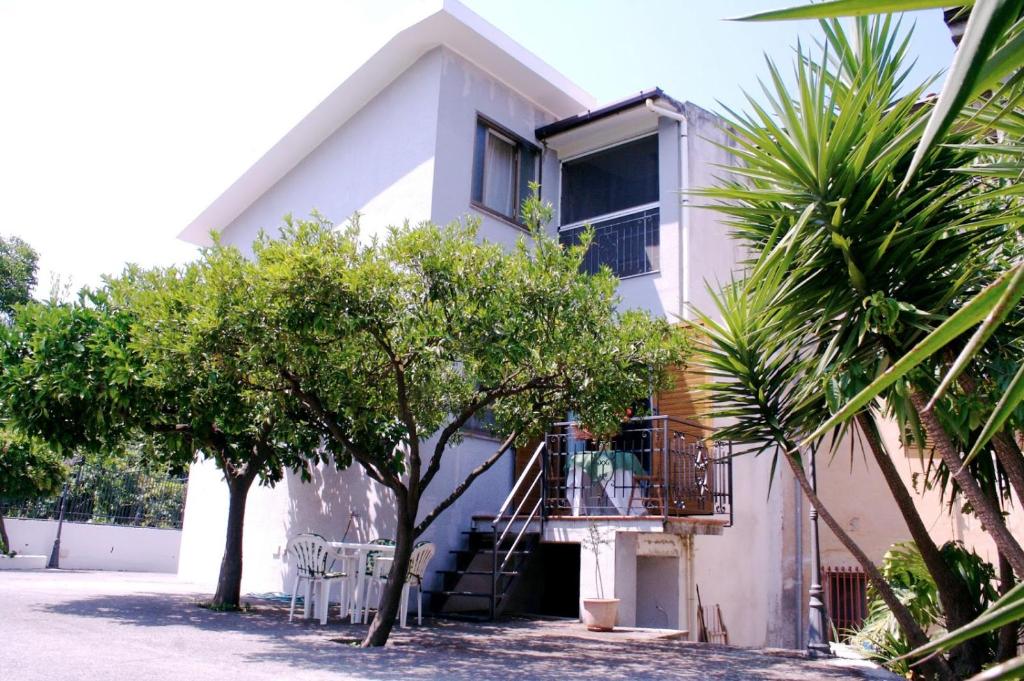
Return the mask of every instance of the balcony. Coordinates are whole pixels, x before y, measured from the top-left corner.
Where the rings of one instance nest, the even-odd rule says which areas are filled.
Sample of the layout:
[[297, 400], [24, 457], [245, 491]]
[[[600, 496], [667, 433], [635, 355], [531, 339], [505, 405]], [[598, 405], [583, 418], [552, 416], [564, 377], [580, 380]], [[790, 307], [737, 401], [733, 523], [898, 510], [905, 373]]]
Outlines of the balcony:
[[707, 439], [705, 429], [698, 424], [666, 416], [630, 419], [615, 436], [606, 440], [595, 439], [572, 422], [556, 423], [545, 437], [542, 459], [542, 509], [545, 517], [564, 516], [660, 516], [666, 519], [690, 516], [725, 516], [732, 520], [731, 444]]
[[[660, 211], [657, 203], [632, 210], [626, 213], [605, 218], [598, 218], [590, 224], [594, 231], [594, 239], [584, 258], [581, 269], [588, 274], [594, 274], [603, 266], [609, 267], [613, 274], [621, 278], [648, 274], [659, 270], [660, 230]], [[568, 245], [578, 244], [587, 224], [562, 228], [559, 235], [561, 243]]]

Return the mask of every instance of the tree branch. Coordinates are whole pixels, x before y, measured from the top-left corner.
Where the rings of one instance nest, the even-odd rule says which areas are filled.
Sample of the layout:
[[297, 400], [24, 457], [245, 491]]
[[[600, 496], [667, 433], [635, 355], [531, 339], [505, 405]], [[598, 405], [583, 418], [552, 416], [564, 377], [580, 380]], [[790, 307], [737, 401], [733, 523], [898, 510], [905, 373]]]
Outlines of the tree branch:
[[354, 444], [339, 424], [336, 415], [326, 409], [317, 395], [302, 389], [299, 377], [288, 370], [280, 369], [281, 376], [291, 387], [293, 394], [310, 410], [329, 432], [332, 438], [341, 444], [366, 471], [370, 478], [379, 483], [393, 489], [404, 488], [401, 482], [394, 474], [387, 471], [378, 469], [373, 463], [369, 454]]
[[452, 492], [431, 511], [416, 526], [413, 533], [414, 537], [419, 537], [439, 515], [457, 500], [473, 482], [477, 478], [491, 468], [511, 446], [518, 434], [517, 432], [513, 432], [502, 442], [500, 446], [492, 455], [473, 470], [467, 476]]
[[410, 409], [408, 398], [408, 387], [406, 383], [404, 368], [401, 362], [392, 357], [392, 365], [395, 377], [396, 391], [399, 414], [408, 431], [409, 453], [409, 476], [408, 489], [418, 500], [418, 494], [421, 463], [418, 430], [416, 421]]
[[546, 390], [551, 388], [557, 376], [536, 377], [524, 384], [515, 388], [507, 388], [510, 377], [491, 390], [482, 392], [461, 411], [458, 416], [441, 431], [428, 467], [422, 478], [420, 490], [427, 488], [439, 470], [443, 454], [452, 436], [462, 428], [469, 419], [479, 411], [501, 398], [513, 396], [531, 390]]

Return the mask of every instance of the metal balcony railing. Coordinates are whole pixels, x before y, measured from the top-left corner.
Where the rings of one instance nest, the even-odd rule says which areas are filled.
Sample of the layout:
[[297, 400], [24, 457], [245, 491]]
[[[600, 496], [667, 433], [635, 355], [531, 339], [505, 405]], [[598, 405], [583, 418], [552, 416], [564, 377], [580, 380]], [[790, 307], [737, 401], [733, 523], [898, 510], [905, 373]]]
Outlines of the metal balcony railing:
[[[608, 266], [615, 275], [621, 278], [654, 272], [660, 269], [660, 209], [655, 205], [604, 219], [598, 219], [590, 223], [594, 231], [594, 239], [584, 258], [581, 269], [588, 274], [594, 274], [603, 266]], [[559, 235], [561, 243], [569, 245], [577, 244], [587, 225], [580, 225], [562, 229]]]
[[603, 440], [592, 437], [573, 422], [556, 423], [545, 439], [542, 461], [544, 476], [543, 507], [545, 516], [661, 516], [665, 517], [727, 515], [732, 523], [731, 443], [707, 439], [706, 427], [663, 415], [628, 420], [616, 436]]

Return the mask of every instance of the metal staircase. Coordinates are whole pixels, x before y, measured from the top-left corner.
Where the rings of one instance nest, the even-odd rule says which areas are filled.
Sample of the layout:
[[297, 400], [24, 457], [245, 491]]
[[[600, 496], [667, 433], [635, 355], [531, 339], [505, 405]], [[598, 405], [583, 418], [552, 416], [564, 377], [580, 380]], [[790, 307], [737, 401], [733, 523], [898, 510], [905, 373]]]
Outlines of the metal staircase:
[[[544, 446], [542, 442], [537, 448], [487, 530], [473, 529], [462, 534], [467, 536], [466, 548], [450, 551], [455, 557], [455, 569], [440, 572], [443, 581], [442, 590], [436, 593], [435, 610], [445, 616], [478, 620], [495, 619], [514, 603], [516, 587], [539, 543], [543, 532], [543, 517], [544, 477], [541, 456]], [[526, 515], [522, 514], [535, 495], [536, 501]], [[512, 512], [506, 515], [518, 496], [519, 501]]]

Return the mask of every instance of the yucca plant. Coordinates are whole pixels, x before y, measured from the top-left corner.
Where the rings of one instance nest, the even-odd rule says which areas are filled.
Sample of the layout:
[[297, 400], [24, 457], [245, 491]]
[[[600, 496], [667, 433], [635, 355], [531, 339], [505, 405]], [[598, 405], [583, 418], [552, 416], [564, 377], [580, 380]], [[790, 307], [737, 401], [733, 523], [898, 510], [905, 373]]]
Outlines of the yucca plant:
[[[1020, 425], [1020, 406], [1024, 398], [1024, 368], [1018, 334], [998, 363], [983, 360], [1001, 326], [1015, 312], [1024, 293], [1024, 259], [1019, 244], [1020, 207], [1024, 120], [1020, 106], [1024, 92], [1024, 3], [1019, 0], [982, 0], [962, 3], [971, 14], [944, 87], [916, 144], [915, 154], [905, 170], [899, 192], [910, 189], [938, 143], [978, 153], [978, 157], [958, 170], [975, 180], [977, 205], [993, 200], [1003, 202], [1003, 212], [990, 219], [1008, 228], [1002, 244], [1011, 252], [1003, 262], [1003, 274], [958, 307], [932, 321], [943, 321], [915, 341], [898, 360], [851, 398], [807, 438], [809, 442], [855, 417], [878, 397], [898, 391], [904, 378], [924, 375], [938, 384], [927, 399], [920, 391], [913, 395], [913, 408], [924, 421], [929, 435], [938, 437], [942, 459], [958, 484], [965, 481], [968, 497], [979, 498], [979, 492], [965, 465], [987, 450], [989, 444], [1015, 487], [1024, 487], [1024, 466], [1019, 448], [1008, 434]], [[973, 443], [958, 449], [943, 428], [935, 412], [948, 388], [956, 381], [969, 383], [979, 375], [998, 387], [991, 393], [999, 396]], [[856, 16], [945, 6], [944, 2], [924, 0], [837, 0], [762, 13], [747, 19], [765, 20]], [[914, 656], [943, 651], [1024, 618], [1024, 587], [1019, 585], [1008, 592], [979, 619], [914, 652]], [[1022, 577], [1020, 547], [992, 515], [989, 505], [986, 527], [996, 538], [1001, 554], [1014, 553], [1013, 568]], [[1024, 657], [1017, 657], [975, 678], [1016, 678], [1024, 672]], [[955, 361], [936, 364], [935, 357], [959, 342]], [[993, 262], [999, 262], [999, 254], [985, 254]]]
[[[779, 70], [769, 62], [770, 81], [758, 99], [750, 98], [751, 114], [730, 114], [737, 179], [701, 193], [730, 218], [735, 234], [752, 252], [746, 279], [717, 300], [724, 321], [748, 314], [746, 328], [729, 321], [720, 326], [707, 362], [720, 379], [711, 389], [722, 415], [738, 417], [728, 435], [747, 442], [765, 439], [786, 449], [787, 459], [794, 462], [797, 444], [817, 449], [826, 435], [840, 435], [855, 417], [941, 589], [950, 618], [958, 625], [978, 615], [967, 602], [965, 586], [944, 565], [876, 433], [872, 412], [880, 396], [915, 416], [915, 423], [934, 441], [946, 434], [936, 425], [934, 412], [924, 409], [926, 377], [895, 371], [917, 345], [948, 323], [976, 325], [985, 317], [980, 306], [1002, 296], [1011, 283], [1011, 274], [991, 285], [991, 261], [1011, 233], [1006, 201], [976, 199], [987, 191], [961, 169], [975, 165], [980, 153], [964, 128], [945, 133], [950, 144], [930, 148], [918, 160], [919, 142], [929, 124], [930, 108], [922, 102], [928, 83], [907, 87], [907, 35], [888, 17], [876, 20], [858, 19], [850, 36], [836, 20], [821, 23], [826, 39], [819, 60], [798, 48], [794, 88], [787, 87]], [[1006, 527], [998, 509], [966, 471], [950, 462], [956, 453], [944, 457], [956, 480], [1005, 553], [1024, 567], [1024, 552]], [[891, 593], [886, 599], [912, 642], [924, 636]], [[953, 658], [959, 673], [978, 669], [982, 660], [976, 652], [961, 648]], [[849, 401], [881, 375], [887, 382], [869, 398], [849, 408]], [[953, 303], [980, 289], [980, 300], [951, 315]], [[763, 328], [772, 330], [753, 343], [749, 334]], [[883, 579], [872, 578], [880, 594], [886, 595]]]

